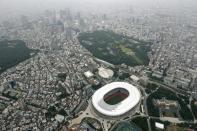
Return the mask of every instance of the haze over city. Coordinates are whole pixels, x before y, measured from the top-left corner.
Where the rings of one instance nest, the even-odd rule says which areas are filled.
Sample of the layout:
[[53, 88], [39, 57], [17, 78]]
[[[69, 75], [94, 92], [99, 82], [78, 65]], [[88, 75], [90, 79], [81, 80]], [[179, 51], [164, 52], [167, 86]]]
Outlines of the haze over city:
[[197, 12], [197, 0], [0, 0], [0, 131], [187, 131], [197, 131]]
[[97, 11], [102, 11], [115, 9], [120, 7], [123, 6], [122, 8], [127, 8], [128, 6], [132, 6], [135, 8], [141, 8], [143, 7], [145, 11], [148, 8], [168, 8], [173, 10], [184, 11], [181, 9], [186, 8], [188, 8], [193, 11], [196, 12], [197, 1], [195, 0], [1, 0], [0, 3], [0, 14], [1, 18], [5, 18], [6, 19], [12, 18], [13, 15], [19, 15], [24, 14], [31, 15], [39, 13], [41, 11], [48, 9], [56, 9], [71, 8], [75, 10], [83, 10], [92, 11], [90, 10]]

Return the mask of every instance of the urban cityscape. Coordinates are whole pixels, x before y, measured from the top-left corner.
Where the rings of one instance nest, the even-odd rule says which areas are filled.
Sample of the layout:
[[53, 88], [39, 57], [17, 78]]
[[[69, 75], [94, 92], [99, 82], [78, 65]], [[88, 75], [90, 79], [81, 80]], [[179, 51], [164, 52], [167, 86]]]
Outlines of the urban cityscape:
[[164, 0], [150, 0], [149, 5], [141, 3], [134, 4], [134, 0], [122, 2], [118, 0], [106, 2], [102, 1], [97, 3], [84, 1], [75, 0], [76, 8], [72, 3], [72, 7], [65, 5], [65, 7], [44, 9], [34, 14], [22, 14], [18, 15], [6, 17], [0, 20], [0, 131], [197, 131], [197, 125], [197, 19], [196, 0], [171, 0], [176, 2], [175, 3], [168, 1], [165, 4]]

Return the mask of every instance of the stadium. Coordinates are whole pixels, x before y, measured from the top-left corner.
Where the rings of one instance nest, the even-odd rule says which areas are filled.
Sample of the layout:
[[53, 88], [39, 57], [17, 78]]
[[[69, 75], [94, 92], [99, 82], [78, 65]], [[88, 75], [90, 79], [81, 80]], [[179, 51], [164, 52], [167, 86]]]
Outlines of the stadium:
[[134, 86], [128, 83], [124, 82], [115, 82], [108, 84], [97, 90], [92, 97], [92, 106], [94, 110], [94, 111], [97, 115], [102, 116], [108, 118], [118, 118], [126, 116], [135, 114], [137, 108], [140, 103], [141, 97], [140, 91]]

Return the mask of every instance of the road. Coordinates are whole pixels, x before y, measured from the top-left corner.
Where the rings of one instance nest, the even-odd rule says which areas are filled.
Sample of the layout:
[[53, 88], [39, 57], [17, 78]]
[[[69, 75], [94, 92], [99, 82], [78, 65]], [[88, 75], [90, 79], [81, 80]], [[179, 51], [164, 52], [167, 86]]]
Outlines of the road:
[[189, 96], [192, 94], [188, 92], [181, 89], [170, 86], [168, 86], [159, 82], [153, 81], [154, 80], [149, 80], [150, 83], [153, 83], [158, 85], [162, 88], [163, 88], [173, 91], [174, 93], [178, 93], [183, 94]]

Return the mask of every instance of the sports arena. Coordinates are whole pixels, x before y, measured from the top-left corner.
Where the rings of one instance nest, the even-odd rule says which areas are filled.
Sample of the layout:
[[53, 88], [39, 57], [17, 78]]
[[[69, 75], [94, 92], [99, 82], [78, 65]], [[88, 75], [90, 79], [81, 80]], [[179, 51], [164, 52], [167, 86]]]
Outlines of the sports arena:
[[140, 102], [141, 96], [140, 92], [137, 87], [125, 82], [113, 82], [102, 87], [96, 91], [92, 97], [92, 104], [94, 109], [97, 114], [103, 116], [112, 118], [113, 117], [119, 117], [130, 114], [134, 114]]

